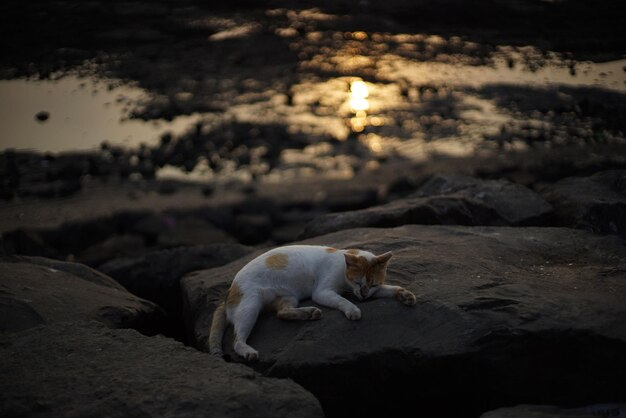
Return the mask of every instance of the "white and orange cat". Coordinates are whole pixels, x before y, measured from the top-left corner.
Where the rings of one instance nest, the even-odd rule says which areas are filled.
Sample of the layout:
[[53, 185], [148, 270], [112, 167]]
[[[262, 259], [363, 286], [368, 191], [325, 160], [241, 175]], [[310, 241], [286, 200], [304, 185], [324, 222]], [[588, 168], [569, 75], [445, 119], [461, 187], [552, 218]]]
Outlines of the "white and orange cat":
[[209, 346], [211, 354], [222, 355], [222, 340], [228, 322], [233, 323], [235, 332], [234, 351], [249, 361], [258, 360], [258, 352], [246, 343], [261, 310], [266, 306], [276, 310], [278, 318], [288, 320], [313, 320], [321, 318], [321, 310], [316, 307], [297, 307], [300, 300], [311, 298], [317, 304], [340, 310], [351, 320], [361, 319], [361, 310], [339, 294], [348, 291], [361, 300], [371, 297], [392, 297], [407, 305], [414, 305], [416, 301], [415, 294], [401, 287], [385, 284], [387, 264], [392, 256], [391, 251], [375, 257], [371, 252], [356, 250], [338, 250], [332, 247], [296, 245], [276, 248], [255, 258], [240, 270], [234, 278], [224, 303], [220, 304], [214, 313], [209, 338]]

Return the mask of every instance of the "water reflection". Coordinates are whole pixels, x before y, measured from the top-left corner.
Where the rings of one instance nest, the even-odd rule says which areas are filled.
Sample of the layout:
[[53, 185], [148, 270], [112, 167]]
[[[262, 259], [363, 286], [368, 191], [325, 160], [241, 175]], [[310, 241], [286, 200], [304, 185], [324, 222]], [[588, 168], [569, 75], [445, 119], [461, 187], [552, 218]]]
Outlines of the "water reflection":
[[351, 82], [350, 87], [350, 107], [355, 113], [361, 111], [367, 111], [369, 108], [369, 103], [367, 99], [369, 95], [369, 90], [367, 84], [358, 78], [357, 80]]
[[[56, 152], [60, 151], [97, 149], [104, 141], [110, 144], [136, 148], [141, 144], [152, 146], [157, 145], [160, 136], [168, 132], [174, 135], [182, 135], [188, 127], [200, 119], [199, 115], [181, 116], [170, 122], [153, 120], [148, 122], [129, 118], [130, 110], [139, 106], [148, 98], [148, 93], [141, 89], [112, 80], [95, 80], [71, 75], [58, 80], [35, 81], [19, 80], [0, 80], [0, 150], [7, 148], [24, 149], [33, 149]], [[45, 121], [36, 120], [35, 115], [45, 111], [49, 116]]]
[[369, 94], [369, 90], [367, 84], [359, 79], [357, 79], [351, 82], [350, 87], [349, 104], [350, 108], [354, 114], [354, 116], [350, 118], [350, 127], [353, 132], [362, 132], [367, 124], [367, 110], [371, 107], [368, 100]]
[[[570, 141], [623, 140], [624, 124], [620, 113], [626, 90], [625, 60], [603, 63], [579, 62], [568, 56], [532, 47], [483, 44], [456, 36], [443, 36], [424, 33], [403, 33], [394, 27], [369, 29], [347, 16], [332, 15], [315, 10], [276, 9], [265, 12], [262, 17], [239, 14], [218, 17], [194, 16], [180, 20], [203, 35], [200, 41], [169, 56], [160, 45], [144, 46], [147, 56], [144, 62], [137, 58], [118, 68], [110, 62], [102, 65], [108, 71], [116, 70], [120, 76], [147, 74], [142, 80], [152, 91], [151, 98], [125, 102], [129, 112], [148, 120], [198, 112], [192, 119], [175, 119], [186, 122], [187, 132], [173, 132], [165, 146], [160, 143], [163, 132], [124, 134], [115, 130], [118, 121], [107, 116], [95, 131], [107, 133], [89, 144], [96, 145], [104, 138], [136, 148], [141, 141], [157, 145], [154, 158], [165, 175], [176, 167], [197, 177], [212, 178], [220, 174], [231, 176], [279, 178], [285, 176], [321, 174], [346, 178], [365, 166], [373, 169], [384, 159], [401, 158], [422, 161], [435, 154], [462, 156], [486, 150], [491, 152], [533, 146], [550, 146]], [[86, 143], [80, 132], [65, 136], [70, 142], [57, 146], [52, 141], [59, 112], [55, 110], [37, 133], [27, 134], [39, 141], [40, 150], [79, 149]], [[576, 93], [584, 86], [602, 89], [597, 95]], [[32, 116], [41, 108], [28, 110], [28, 122], [36, 126]], [[57, 103], [48, 107], [60, 110], [64, 105]], [[7, 138], [7, 125], [3, 123], [3, 138]], [[71, 104], [81, 102], [70, 97]]]

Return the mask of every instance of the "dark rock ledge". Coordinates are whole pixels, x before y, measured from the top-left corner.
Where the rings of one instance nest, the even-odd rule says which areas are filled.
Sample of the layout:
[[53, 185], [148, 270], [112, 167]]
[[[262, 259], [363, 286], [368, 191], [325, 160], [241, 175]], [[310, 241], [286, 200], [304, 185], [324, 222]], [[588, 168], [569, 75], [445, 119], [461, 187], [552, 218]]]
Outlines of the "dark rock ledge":
[[0, 333], [21, 331], [42, 324], [48, 324], [96, 320], [112, 328], [133, 328], [149, 335], [155, 335], [162, 327], [166, 320], [166, 313], [156, 304], [133, 295], [113, 279], [86, 266], [38, 257], [26, 257], [12, 256], [0, 260]]
[[[364, 318], [352, 323], [339, 312], [324, 307], [322, 320], [310, 322], [284, 322], [271, 315], [261, 316], [249, 342], [260, 351], [260, 362], [253, 366], [267, 376], [290, 377], [310, 391], [320, 400], [328, 417], [346, 413], [372, 415], [399, 415], [409, 406], [425, 416], [473, 417], [492, 409], [515, 404], [557, 404], [565, 407], [626, 400], [626, 320], [626, 245], [616, 236], [599, 237], [585, 231], [564, 228], [425, 226], [410, 225], [392, 229], [350, 229], [303, 242], [347, 248], [362, 248], [378, 253], [392, 250], [395, 254], [390, 265], [389, 281], [409, 288], [419, 297], [416, 307], [406, 307], [393, 300], [374, 300], [360, 303]], [[189, 330], [196, 345], [205, 351], [213, 309], [234, 275], [256, 253], [227, 265], [191, 274], [181, 280]], [[242, 361], [232, 351], [232, 334], [226, 333], [225, 351], [234, 361]]]
[[[209, 415], [258, 416], [261, 408], [271, 416], [320, 416], [343, 415], [400, 415], [409, 403], [420, 416], [475, 417], [490, 410], [493, 417], [572, 414], [579, 415], [606, 405], [622, 405], [626, 400], [626, 320], [626, 247], [623, 240], [623, 171], [611, 171], [584, 178], [571, 178], [539, 189], [541, 195], [513, 183], [452, 176], [431, 178], [410, 196], [376, 207], [326, 215], [330, 219], [363, 219], [376, 229], [350, 229], [354, 224], [342, 222], [339, 231], [302, 242], [365, 249], [375, 252], [394, 251], [389, 280], [414, 290], [419, 303], [411, 309], [389, 299], [361, 302], [362, 321], [348, 322], [341, 313], [324, 308], [322, 321], [306, 323], [283, 322], [270, 315], [261, 317], [250, 342], [261, 351], [261, 361], [253, 366], [256, 372], [212, 358], [161, 337], [150, 338], [122, 328], [133, 328], [148, 336], [161, 333], [185, 340], [182, 329], [186, 327], [190, 342], [205, 351], [212, 311], [238, 269], [262, 250], [235, 243], [221, 229], [226, 225], [237, 226], [242, 214], [224, 207], [204, 213], [121, 213], [109, 218], [61, 226], [58, 230], [28, 230], [2, 236], [4, 252], [59, 257], [70, 254], [99, 268], [38, 257], [6, 256], [0, 264], [0, 321], [3, 382], [0, 415], [82, 415], [103, 405], [119, 415]], [[316, 211], [307, 206], [273, 216], [273, 205], [266, 205], [268, 219], [279, 219], [273, 226], [303, 225]], [[126, 361], [115, 351], [105, 358], [86, 350], [100, 345], [126, 351]], [[222, 384], [231, 389], [206, 389], [202, 396], [195, 386], [183, 386], [179, 371], [200, 387]], [[433, 222], [492, 226], [391, 226]], [[184, 358], [209, 375], [208, 381], [190, 372]], [[230, 349], [231, 332], [226, 335], [226, 355], [235, 362], [241, 361]], [[265, 228], [262, 237], [248, 227], [256, 242], [268, 242]], [[165, 371], [172, 384], [166, 385], [153, 369]], [[432, 208], [433, 218], [421, 216], [420, 208]], [[149, 379], [156, 379], [156, 392], [145, 388]], [[137, 377], [121, 373], [121, 369], [135, 370]], [[324, 216], [311, 224], [324, 227]], [[98, 382], [98, 389], [92, 388], [89, 378]], [[31, 358], [42, 357], [47, 365]]]
[[602, 234], [616, 234], [626, 238], [626, 170], [611, 170], [597, 173], [587, 177], [570, 177], [545, 187], [542, 191], [543, 196], [555, 206], [558, 222], [563, 225], [586, 229]]
[[35, 257], [9, 257], [0, 262], [0, 412], [1, 417], [31, 416], [90, 416], [94, 417], [139, 416], [286, 417], [322, 417], [322, 411], [318, 401], [308, 392], [288, 379], [267, 378], [242, 365], [230, 364], [160, 335], [148, 338], [130, 327], [153, 336], [163, 325], [165, 313], [155, 304], [132, 295], [112, 279], [83, 265]]
[[0, 415], [5, 417], [28, 416], [152, 417], [163, 416], [190, 417], [206, 416], [215, 417], [321, 417], [322, 413], [319, 403], [312, 395], [288, 379], [273, 379], [264, 377], [242, 365], [229, 364], [162, 336], [146, 337], [133, 330], [113, 330], [95, 322], [79, 323], [65, 323], [38, 327], [0, 339], [0, 372], [3, 377], [0, 384]]
[[387, 204], [354, 211], [326, 214], [315, 219], [308, 224], [302, 236], [304, 238], [316, 236], [350, 228], [371, 227], [387, 228], [408, 224], [492, 225], [499, 226], [549, 225], [553, 208], [541, 196], [527, 188], [504, 179], [498, 180], [484, 180], [463, 176], [435, 176], [422, 185], [417, 191], [405, 198], [395, 200]]

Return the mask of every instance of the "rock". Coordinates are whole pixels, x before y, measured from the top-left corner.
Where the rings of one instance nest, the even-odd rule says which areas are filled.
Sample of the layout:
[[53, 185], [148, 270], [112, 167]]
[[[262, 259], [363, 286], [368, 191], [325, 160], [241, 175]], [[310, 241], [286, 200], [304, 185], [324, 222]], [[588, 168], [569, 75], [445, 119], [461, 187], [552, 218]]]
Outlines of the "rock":
[[413, 176], [402, 176], [392, 181], [384, 187], [385, 191], [385, 195], [405, 195], [416, 190], [424, 181], [422, 178]]
[[215, 190], [215, 186], [212, 184], [207, 184], [203, 186], [201, 190], [203, 196], [208, 197], [212, 196], [214, 194]]
[[320, 214], [318, 212], [313, 210], [311, 205], [307, 208], [303, 203], [301, 209], [297, 207], [302, 203], [297, 203], [295, 207], [285, 206], [279, 211], [270, 236], [271, 240], [278, 244], [297, 241], [302, 234], [307, 224]]
[[[387, 298], [358, 303], [363, 314], [361, 321], [348, 321], [341, 312], [324, 307], [321, 321], [285, 322], [270, 314], [261, 315], [248, 342], [260, 352], [260, 361], [254, 366], [268, 376], [290, 377], [317, 396], [329, 416], [349, 412], [355, 415], [398, 415], [409, 405], [418, 405], [423, 416], [470, 417], [495, 408], [522, 403], [553, 404], [589, 404], [626, 399], [626, 387], [622, 384], [626, 375], [626, 303], [626, 246], [615, 236], [600, 237], [585, 231], [565, 228], [429, 226], [409, 225], [392, 229], [352, 229], [307, 240], [302, 243], [328, 245], [339, 248], [361, 248], [377, 253], [393, 251], [388, 282], [405, 286], [417, 294], [417, 306], [408, 307]], [[199, 272], [182, 280], [186, 321], [196, 345], [206, 351], [212, 313], [236, 272], [262, 250], [227, 265]], [[225, 335], [224, 352], [237, 361], [242, 361], [232, 350], [232, 326]], [[368, 402], [344, 402], [358, 397]]]
[[362, 209], [379, 203], [377, 190], [372, 188], [364, 189], [354, 188], [348, 193], [344, 190], [332, 190], [317, 203], [319, 203], [331, 211], [345, 211]]
[[519, 405], [512, 407], [502, 408], [482, 414], [479, 418], [525, 418], [529, 417], [538, 418], [560, 418], [564, 417], [583, 418], [606, 417], [620, 417], [626, 415], [626, 404], [598, 404], [584, 407], [572, 408], [562, 408], [554, 406], [540, 405]]
[[179, 186], [176, 182], [160, 181], [159, 184], [158, 189], [158, 193], [162, 195], [170, 195], [176, 193], [178, 190]]
[[220, 266], [244, 256], [251, 252], [250, 248], [237, 244], [211, 244], [156, 251], [140, 257], [113, 260], [98, 267], [101, 271], [115, 279], [133, 293], [141, 297], [152, 301], [160, 305], [172, 316], [181, 317], [181, 301], [179, 280], [187, 273], [197, 270]]
[[82, 186], [79, 179], [75, 178], [76, 179], [62, 180], [61, 179], [43, 183], [26, 185], [20, 188], [18, 192], [21, 197], [37, 197], [41, 198], [64, 197], [69, 196], [78, 192], [82, 189]]
[[47, 181], [64, 180], [70, 182], [79, 180], [81, 176], [89, 174], [90, 170], [90, 159], [93, 157], [88, 153], [77, 153], [69, 152], [60, 154], [47, 156], [45, 160], [45, 173]]
[[47, 257], [51, 257], [58, 256], [57, 251], [46, 243], [39, 232], [32, 229], [24, 228], [20, 228], [2, 235], [2, 246], [3, 244], [5, 254], [39, 255]]
[[83, 324], [57, 324], [46, 327], [40, 327], [0, 338], [0, 372], [3, 377], [0, 383], [0, 416], [86, 416], [99, 417], [122, 416], [167, 416], [174, 417], [208, 415], [215, 417], [322, 417], [323, 413], [318, 402], [312, 395], [290, 380], [266, 378], [244, 366], [227, 363], [161, 336], [146, 337], [132, 330], [110, 330], [95, 322]]
[[121, 291], [126, 291], [126, 289], [116, 281], [110, 277], [100, 272], [80, 263], [68, 262], [45, 258], [46, 257], [26, 256], [13, 256], [9, 257], [6, 257], [3, 261], [7, 262], [28, 263], [46, 267], [51, 269], [63, 271], [79, 278], [95, 284], [120, 290]]
[[141, 234], [144, 238], [145, 242], [151, 245], [157, 244], [162, 247], [172, 247], [184, 245], [199, 245], [211, 243], [231, 243], [235, 242], [234, 238], [226, 232], [204, 219], [190, 215], [186, 216], [177, 214], [156, 214], [152, 213], [145, 216], [129, 228], [130, 232]]
[[211, 243], [231, 243], [235, 242], [234, 238], [224, 231], [218, 228], [212, 224], [202, 219], [193, 217], [181, 218], [170, 216], [164, 228], [158, 237], [157, 241], [160, 246], [167, 247], [172, 247], [184, 245], [199, 245]]
[[0, 334], [16, 332], [31, 328], [45, 323], [44, 319], [34, 308], [24, 301], [7, 296], [0, 296], [0, 313], [2, 318], [2, 322], [0, 325]]
[[148, 334], [156, 334], [164, 320], [164, 312], [154, 303], [141, 299], [129, 293], [114, 280], [84, 266], [36, 257], [11, 257], [0, 261], [0, 282], [2, 293], [0, 328], [1, 332], [12, 332], [24, 330], [41, 323], [73, 322], [97, 320], [113, 328], [134, 328]]
[[142, 235], [145, 241], [149, 245], [155, 245], [159, 236], [172, 222], [167, 215], [149, 213], [134, 223], [128, 228], [129, 232]]
[[626, 237], [626, 170], [613, 170], [600, 172], [588, 177], [572, 177], [564, 179], [542, 190], [543, 196], [554, 206], [558, 221], [561, 225], [587, 229], [602, 234], [617, 234]]
[[307, 225], [303, 237], [311, 237], [345, 229], [360, 227], [390, 227], [408, 224], [449, 224], [472, 225], [542, 225], [547, 223], [552, 211], [551, 206], [538, 195], [529, 189], [505, 180], [483, 180], [462, 176], [435, 176], [420, 187], [418, 191], [406, 198], [396, 200], [387, 204], [356, 211], [328, 214], [315, 219]]
[[282, 244], [296, 241], [302, 234], [305, 226], [299, 223], [294, 223], [290, 224], [287, 224], [279, 227], [273, 228], [271, 235], [271, 240], [278, 244]]
[[234, 224], [233, 233], [238, 240], [240, 242], [247, 245], [254, 245], [262, 243], [268, 240], [272, 232], [273, 226], [270, 215], [260, 213], [258, 214], [240, 214], [235, 217]]
[[44, 122], [48, 120], [50, 116], [50, 113], [46, 111], [40, 111], [35, 114], [35, 119], [39, 122]]
[[138, 256], [145, 251], [144, 240], [142, 236], [127, 234], [125, 235], [115, 235], [103, 241], [88, 248], [78, 255], [77, 259], [82, 263], [92, 266], [97, 266], [115, 258]]
[[60, 227], [42, 230], [39, 231], [45, 243], [63, 255], [79, 253], [92, 246], [104, 241], [117, 233], [118, 227], [116, 220], [111, 217], [100, 217], [98, 218], [83, 219], [79, 221], [72, 221], [63, 223]]

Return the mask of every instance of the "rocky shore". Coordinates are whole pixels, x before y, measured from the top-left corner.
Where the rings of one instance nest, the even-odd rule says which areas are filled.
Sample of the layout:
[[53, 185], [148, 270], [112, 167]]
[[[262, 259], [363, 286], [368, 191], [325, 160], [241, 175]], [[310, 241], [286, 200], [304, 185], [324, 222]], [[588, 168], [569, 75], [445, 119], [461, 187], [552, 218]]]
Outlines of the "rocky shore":
[[[184, 120], [185, 129], [168, 131], [152, 138], [112, 138], [108, 123], [94, 133], [97, 143], [78, 142], [75, 148], [50, 143], [53, 123], [62, 121], [61, 103], [29, 112], [26, 119], [40, 130], [31, 139], [42, 146], [30, 151], [3, 125], [0, 142], [0, 417], [130, 416], [291, 417], [402, 416], [477, 418], [626, 416], [626, 74], [623, 1], [462, 1], [248, 0], [219, 5], [195, 0], [29, 1], [7, 0], [0, 5], [0, 82], [44, 80], [40, 88], [70, 75], [82, 98], [106, 89], [114, 97], [105, 106], [122, 109], [119, 118], [154, 125]], [[325, 308], [319, 322], [287, 322], [263, 313], [250, 337], [260, 359], [251, 365], [232, 352], [232, 328], [226, 332], [224, 360], [207, 354], [207, 339], [214, 310], [239, 268], [267, 249], [297, 242], [393, 253], [387, 281], [409, 288], [418, 298], [415, 307], [384, 299], [361, 302], [362, 320], [348, 322], [340, 312]], [[7, 111], [17, 107], [19, 94], [3, 102]], [[82, 114], [71, 114], [64, 122], [82, 125]], [[146, 95], [131, 100], [127, 86]]]
[[[540, 411], [547, 416], [558, 416], [564, 409], [582, 414], [605, 403], [623, 412], [626, 338], [624, 293], [626, 273], [626, 171], [614, 170], [588, 176], [567, 178], [533, 190], [507, 180], [488, 180], [467, 176], [432, 176], [422, 181], [395, 180], [384, 189], [403, 189], [402, 193], [381, 195], [353, 188], [349, 206], [345, 197], [292, 200], [242, 191], [237, 199], [202, 196], [202, 186], [176, 187], [183, 205], [152, 211], [113, 210], [112, 216], [75, 220], [55, 226], [29, 226], [26, 218], [18, 228], [3, 227], [0, 277], [2, 284], [2, 415], [81, 415], [89, 412], [183, 416], [211, 412], [211, 416], [337, 416], [347, 413], [401, 413], [411, 401], [427, 416], [486, 416], [511, 416], [510, 405], [556, 405]], [[406, 307], [390, 299], [361, 302], [363, 318], [357, 322], [346, 321], [339, 312], [324, 308], [322, 321], [289, 324], [270, 315], [261, 316], [250, 341], [261, 353], [260, 362], [246, 365], [231, 349], [232, 330], [225, 337], [226, 362], [207, 355], [206, 341], [213, 310], [239, 268], [268, 247], [296, 242], [394, 252], [388, 281], [410, 288], [418, 297], [416, 307]], [[183, 197], [192, 190], [203, 198], [203, 206]], [[345, 402], [361, 397], [369, 402]], [[166, 200], [171, 194], [154, 194]]]

